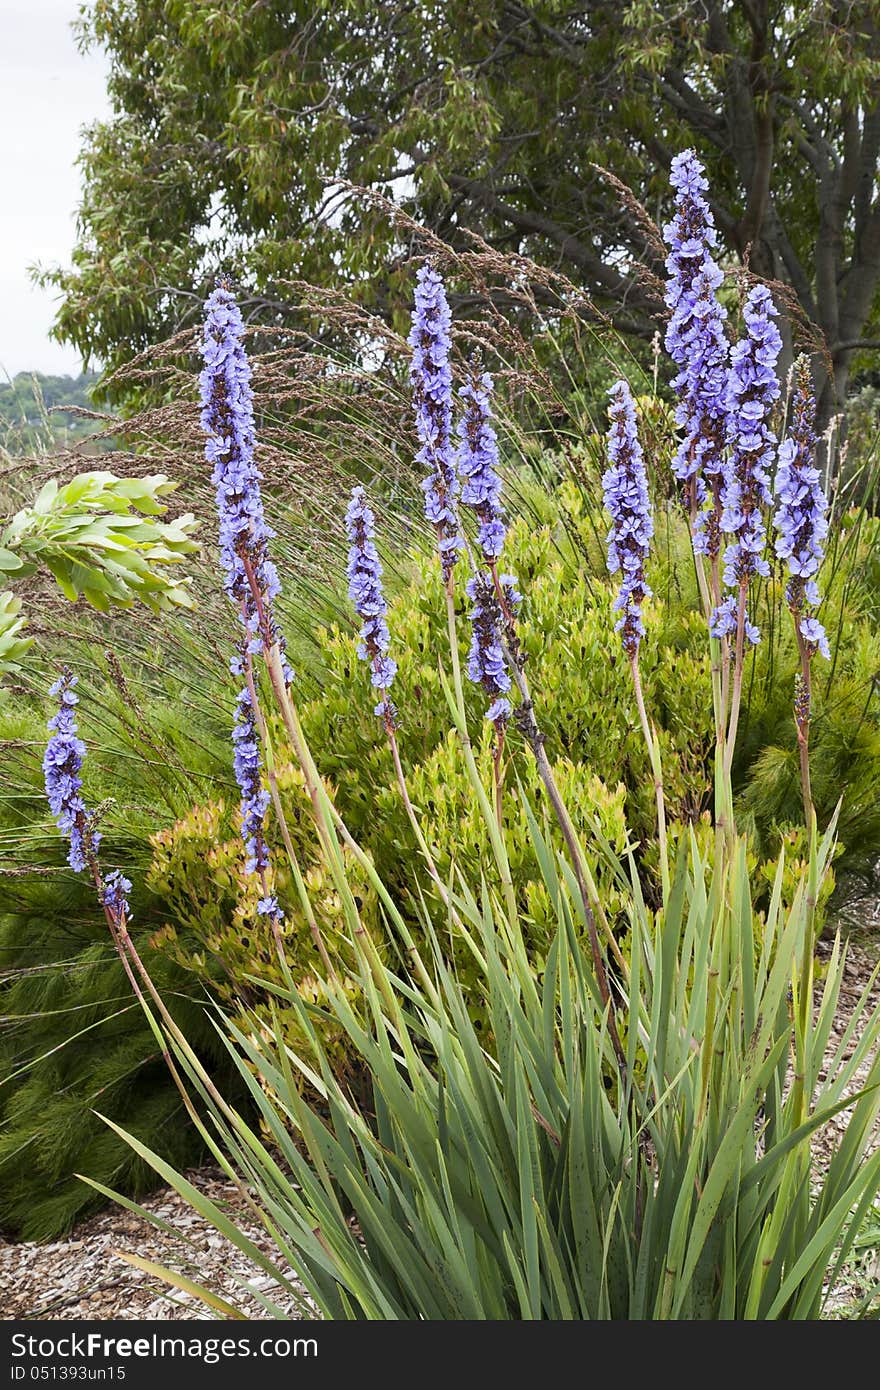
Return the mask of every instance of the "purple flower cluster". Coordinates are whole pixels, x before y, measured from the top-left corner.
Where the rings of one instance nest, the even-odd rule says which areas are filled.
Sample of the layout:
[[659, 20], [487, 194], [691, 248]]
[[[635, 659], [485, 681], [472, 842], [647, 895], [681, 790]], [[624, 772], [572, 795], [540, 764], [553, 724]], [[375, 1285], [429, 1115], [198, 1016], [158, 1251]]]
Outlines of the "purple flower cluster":
[[[83, 800], [81, 771], [87, 747], [79, 737], [75, 714], [78, 698], [73, 689], [78, 679], [65, 667], [60, 677], [50, 688], [50, 695], [58, 698], [58, 712], [47, 721], [50, 734], [43, 760], [43, 767], [46, 795], [59, 830], [70, 838], [68, 862], [76, 873], [90, 866], [97, 874], [97, 851], [101, 841], [101, 836]], [[100, 900], [118, 924], [130, 918], [128, 897], [133, 884], [118, 870], [112, 870], [100, 885]]]
[[346, 573], [349, 581], [349, 595], [358, 614], [363, 620], [357, 656], [371, 664], [371, 682], [374, 688], [382, 692], [382, 700], [375, 707], [375, 714], [394, 722], [394, 709], [386, 694], [397, 672], [396, 661], [389, 655], [390, 637], [386, 619], [387, 607], [382, 588], [382, 568], [375, 542], [375, 519], [362, 485], [353, 489], [346, 515], [346, 527], [350, 543]]
[[622, 614], [614, 628], [622, 634], [623, 645], [630, 657], [635, 657], [645, 631], [641, 611], [643, 600], [652, 593], [645, 580], [644, 567], [653, 533], [653, 524], [644, 459], [637, 432], [634, 402], [626, 381], [619, 381], [611, 388], [609, 413], [611, 422], [607, 441], [609, 464], [602, 478], [605, 507], [613, 521], [607, 537], [609, 572], [622, 574], [622, 583], [613, 608]]
[[[268, 553], [268, 543], [274, 534], [265, 519], [260, 486], [261, 475], [255, 461], [255, 435], [250, 367], [243, 344], [244, 323], [233, 295], [222, 284], [208, 297], [202, 347], [204, 364], [200, 379], [202, 406], [201, 422], [207, 436], [205, 455], [211, 465], [219, 520], [220, 548], [227, 592], [238, 605], [245, 632], [241, 648], [229, 664], [234, 675], [244, 676], [254, 655], [278, 645], [285, 682], [290, 685], [294, 677], [285, 657], [284, 639], [275, 622], [272, 605], [281, 588], [277, 570]], [[233, 732], [234, 768], [241, 795], [241, 833], [245, 846], [247, 872], [264, 872], [269, 862], [263, 825], [270, 798], [262, 784], [260, 745], [250, 690], [247, 685], [238, 694]], [[280, 914], [274, 901], [259, 911]]]
[[127, 895], [131, 892], [132, 884], [119, 870], [112, 870], [104, 880], [100, 899], [117, 923], [130, 921], [130, 909]]
[[458, 393], [466, 405], [458, 427], [460, 442], [457, 459], [459, 475], [462, 481], [461, 502], [474, 510], [479, 520], [478, 543], [488, 566], [496, 564], [501, 554], [506, 533], [506, 526], [501, 507], [501, 482], [498, 472], [498, 449], [496, 435], [491, 423], [491, 405], [492, 377], [482, 370], [476, 353], [471, 360], [471, 377]]
[[262, 787], [260, 747], [253, 706], [249, 691], [246, 686], [239, 694], [236, 707], [236, 718], [232, 736], [234, 753], [233, 764], [241, 798], [241, 833], [246, 853], [246, 871], [251, 874], [268, 868], [269, 859], [264, 830], [264, 822], [270, 799], [269, 792]]
[[[732, 349], [728, 396], [728, 443], [731, 450], [725, 469], [722, 499], [721, 531], [734, 538], [724, 553], [724, 583], [732, 590], [748, 583], [754, 574], [769, 576], [769, 565], [764, 556], [767, 541], [763, 510], [771, 503], [770, 476], [776, 457], [777, 443], [768, 421], [780, 391], [776, 368], [782, 340], [774, 321], [777, 312], [767, 287], [759, 283], [749, 292], [744, 307], [745, 336]], [[712, 635], [721, 636], [736, 630], [736, 602], [724, 601], [713, 616]], [[752, 644], [761, 636], [751, 623], [746, 631]]]
[[795, 385], [790, 433], [779, 449], [779, 464], [775, 482], [777, 501], [775, 520], [778, 535], [775, 545], [776, 554], [787, 561], [790, 577], [786, 591], [786, 599], [802, 636], [813, 650], [818, 649], [826, 659], [831, 655], [823, 624], [804, 610], [818, 604], [820, 599], [816, 578], [824, 553], [823, 543], [828, 531], [827, 502], [815, 462], [815, 405], [809, 361], [802, 355], [795, 365]]
[[694, 520], [694, 547], [699, 553], [718, 554], [719, 543], [717, 510], [714, 506], [706, 513], [700, 512], [705, 496], [705, 478], [709, 478], [717, 501], [726, 438], [729, 349], [724, 326], [726, 315], [715, 294], [724, 277], [712, 253], [718, 241], [713, 218], [704, 194], [709, 185], [694, 150], [686, 150], [672, 161], [671, 180], [676, 195], [674, 219], [663, 229], [671, 251], [666, 262], [668, 274], [666, 302], [671, 311], [665, 339], [666, 347], [679, 369], [672, 386], [678, 397], [675, 422], [684, 430], [672, 468], [684, 491], [686, 504]]
[[413, 389], [418, 434], [421, 444], [417, 459], [429, 472], [423, 483], [426, 519], [436, 530], [444, 580], [449, 582], [461, 545], [456, 506], [458, 487], [452, 440], [452, 374], [449, 360], [451, 315], [442, 279], [432, 264], [426, 264], [418, 271], [411, 330], [408, 341], [412, 349], [410, 376]]
[[[283, 652], [283, 641], [274, 621], [271, 604], [281, 588], [275, 565], [268, 555], [268, 542], [274, 533], [265, 520], [260, 487], [261, 475], [254, 460], [255, 436], [250, 367], [243, 344], [244, 323], [233, 295], [221, 284], [206, 301], [206, 318], [202, 346], [204, 366], [199, 379], [202, 403], [201, 424], [207, 436], [205, 456], [211, 466], [220, 525], [219, 539], [227, 593], [241, 606], [242, 619], [247, 630], [246, 647], [252, 654], [277, 643]], [[241, 674], [244, 665], [239, 657], [233, 663], [234, 674]], [[284, 661], [285, 678], [291, 683], [292, 673]]]
[[72, 690], [78, 679], [66, 667], [60, 678], [52, 686], [49, 693], [59, 701], [58, 711], [47, 723], [51, 734], [43, 759], [44, 782], [49, 805], [59, 830], [70, 838], [68, 861], [73, 871], [80, 872], [86, 867], [88, 855], [96, 851], [100, 840], [100, 833], [89, 825], [89, 815], [81, 794], [82, 782], [80, 774], [86, 749], [80, 738], [74, 712], [79, 699]]
[[[481, 570], [467, 582], [466, 591], [471, 603], [472, 640], [468, 660], [468, 676], [476, 684], [480, 684], [489, 698], [490, 704], [486, 712], [486, 718], [498, 727], [503, 727], [511, 714], [511, 706], [507, 696], [511, 688], [511, 682], [500, 637], [502, 614], [492, 576]], [[514, 615], [521, 600], [511, 576], [505, 576], [499, 580], [508, 612]]]
[[[732, 594], [725, 597], [712, 614], [709, 626], [710, 634], [719, 639], [736, 634], [738, 624], [738, 597]], [[753, 646], [760, 642], [760, 631], [750, 620], [746, 611], [744, 617], [743, 629], [746, 640]]]

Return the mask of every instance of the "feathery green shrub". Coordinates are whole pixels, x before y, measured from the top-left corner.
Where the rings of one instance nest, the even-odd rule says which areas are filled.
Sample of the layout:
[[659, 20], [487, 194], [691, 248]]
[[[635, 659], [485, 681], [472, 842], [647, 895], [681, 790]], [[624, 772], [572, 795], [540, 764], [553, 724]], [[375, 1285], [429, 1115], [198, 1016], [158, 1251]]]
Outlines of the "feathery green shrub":
[[[108, 1134], [95, 1109], [127, 1119], [144, 1140], [186, 1167], [204, 1157], [204, 1144], [183, 1113], [147, 1023], [135, 1002], [90, 887], [69, 872], [45, 799], [40, 764], [46, 737], [46, 708], [28, 685], [0, 691], [0, 718], [3, 794], [0, 803], [0, 1230], [11, 1236], [44, 1240], [64, 1231], [96, 1205], [94, 1197], [75, 1175], [84, 1168], [131, 1191], [146, 1192], [156, 1184], [153, 1173]], [[82, 715], [96, 802], [103, 802], [104, 846], [111, 862], [125, 864], [136, 886], [138, 909], [131, 930], [172, 1007], [207, 1060], [232, 1082], [218, 1038], [204, 1017], [207, 997], [202, 982], [155, 947], [164, 919], [164, 905], [151, 896], [143, 879], [150, 857], [149, 835], [158, 820], [171, 821], [213, 784], [227, 782], [225, 716], [210, 697], [200, 707], [197, 729], [182, 715], [176, 698], [180, 677], [170, 675], [160, 653], [129, 667], [130, 681], [121, 688], [100, 649], [84, 642], [77, 655], [91, 673], [92, 697]], [[35, 652], [25, 665], [28, 680], [41, 683], [41, 653]], [[151, 687], [163, 697], [142, 706], [138, 699]]]

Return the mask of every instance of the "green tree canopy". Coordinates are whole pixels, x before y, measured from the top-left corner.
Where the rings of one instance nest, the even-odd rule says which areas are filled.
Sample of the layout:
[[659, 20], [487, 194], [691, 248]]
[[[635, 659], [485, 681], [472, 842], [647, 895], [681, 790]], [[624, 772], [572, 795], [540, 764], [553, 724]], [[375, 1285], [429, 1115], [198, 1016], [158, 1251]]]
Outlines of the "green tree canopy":
[[649, 336], [656, 306], [634, 266], [658, 266], [658, 248], [638, 215], [594, 166], [601, 165], [625, 181], [656, 218], [665, 215], [670, 159], [691, 144], [708, 164], [717, 221], [728, 251], [761, 275], [785, 282], [802, 314], [823, 333], [835, 370], [825, 385], [825, 410], [844, 397], [854, 358], [879, 336], [880, 234], [880, 5], [874, 0], [814, 0], [808, 5], [775, 0], [627, 1], [521, 0], [95, 0], [82, 8], [81, 41], [109, 52], [112, 118], [89, 129], [82, 151], [85, 191], [72, 270], [45, 273], [64, 293], [55, 334], [112, 366], [192, 321], [208, 281], [222, 264], [247, 286], [247, 310], [255, 320], [284, 323], [289, 296], [278, 283], [287, 276], [369, 283], [386, 304], [388, 266], [401, 248], [388, 224], [346, 181], [391, 194], [433, 229], [453, 240], [471, 227], [498, 248], [518, 250], [567, 270], [625, 330]]

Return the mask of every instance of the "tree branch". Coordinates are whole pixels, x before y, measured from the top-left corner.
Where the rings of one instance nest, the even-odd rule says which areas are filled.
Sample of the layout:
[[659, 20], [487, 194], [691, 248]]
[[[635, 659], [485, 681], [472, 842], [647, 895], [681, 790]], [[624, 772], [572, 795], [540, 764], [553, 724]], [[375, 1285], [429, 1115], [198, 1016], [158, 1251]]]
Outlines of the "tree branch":
[[[482, 181], [451, 173], [446, 180], [452, 189], [465, 192], [471, 199], [524, 233], [542, 237], [558, 247], [560, 254], [567, 258], [610, 295], [621, 298], [631, 290], [631, 278], [622, 276], [568, 229], [548, 216], [521, 208], [500, 198], [490, 185]], [[636, 294], [636, 302], [649, 308], [647, 300]]]

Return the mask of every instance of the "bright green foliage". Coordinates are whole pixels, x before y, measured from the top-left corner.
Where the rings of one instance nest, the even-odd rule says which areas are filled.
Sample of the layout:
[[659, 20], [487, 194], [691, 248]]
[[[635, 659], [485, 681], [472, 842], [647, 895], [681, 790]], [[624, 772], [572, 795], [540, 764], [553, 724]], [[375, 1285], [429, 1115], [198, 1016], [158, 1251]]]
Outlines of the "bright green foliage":
[[[523, 518], [511, 529], [507, 561], [527, 599], [520, 627], [530, 680], [539, 702], [551, 760], [568, 759], [612, 788], [622, 780], [630, 790], [641, 786], [648, 765], [631, 690], [628, 667], [613, 632], [612, 593], [605, 584], [585, 586], [579, 560], [561, 527], [539, 526]], [[394, 687], [400, 718], [400, 744], [416, 804], [421, 807], [432, 844], [440, 857], [461, 856], [463, 843], [451, 832], [470, 796], [463, 770], [446, 744], [448, 727], [437, 664], [444, 636], [440, 579], [433, 557], [412, 557], [413, 578], [390, 603], [389, 623], [399, 672]], [[384, 835], [390, 823], [403, 835], [404, 812], [394, 807], [393, 770], [381, 724], [373, 717], [367, 683], [350, 635], [332, 627], [317, 635], [327, 673], [321, 698], [303, 708], [303, 724], [323, 771], [337, 784], [340, 804], [353, 829], [380, 857], [375, 836]], [[681, 653], [687, 680], [684, 715], [669, 738], [669, 788], [672, 807], [682, 806], [686, 793], [672, 750], [687, 764], [704, 762], [711, 730], [704, 711], [709, 676], [697, 615], [665, 614], [657, 608], [649, 616], [652, 627], [646, 674], [649, 689], [663, 692], [669, 675], [681, 687], [681, 673], [672, 670]], [[533, 782], [534, 773], [513, 728], [507, 735], [512, 761], [508, 776]], [[654, 810], [651, 790], [628, 812], [632, 831], [646, 830]], [[472, 729], [478, 732], [485, 702], [478, 688], [466, 687]], [[380, 825], [371, 816], [375, 785], [390, 787]], [[465, 603], [460, 604], [459, 642], [463, 661], [469, 640]]]
[[167, 510], [163, 499], [177, 486], [162, 474], [135, 478], [116, 478], [112, 473], [95, 471], [77, 475], [62, 487], [52, 478], [44, 484], [33, 504], [14, 514], [0, 533], [0, 573], [24, 580], [41, 565], [51, 572], [63, 594], [72, 602], [81, 595], [102, 613], [114, 607], [129, 607], [138, 599], [155, 611], [192, 605], [186, 579], [177, 577], [172, 570], [198, 547], [192, 536], [196, 523], [191, 513], [170, 521], [155, 520]]
[[[166, 906], [168, 927], [155, 939], [173, 958], [207, 980], [227, 1009], [266, 1007], [266, 996], [250, 978], [255, 975], [278, 984], [284, 982], [270, 930], [255, 910], [259, 884], [244, 872], [241, 844], [234, 828], [238, 809], [207, 803], [152, 838], [154, 852], [147, 885]], [[489, 837], [462, 770], [454, 739], [446, 737], [408, 780], [411, 795], [421, 810], [437, 866], [445, 879], [455, 870], [477, 873], [491, 860]], [[353, 995], [360, 991], [350, 980], [354, 969], [340, 898], [321, 863], [299, 776], [287, 767], [279, 778], [285, 809], [324, 943]], [[537, 969], [541, 968], [552, 938], [555, 908], [541, 882], [522, 797], [512, 788], [506, 806], [505, 828], [512, 871], [522, 899], [529, 948]], [[358, 833], [362, 844], [371, 848], [387, 885], [400, 893], [402, 907], [407, 903], [412, 865], [417, 853], [396, 785], [376, 791], [372, 819], [383, 827], [381, 834]], [[284, 945], [288, 966], [304, 998], [316, 1004], [326, 1004], [316, 947], [299, 906], [280, 842], [275, 835], [273, 862], [279, 897], [286, 910]], [[580, 825], [597, 824], [610, 843], [621, 853], [627, 842], [622, 785], [611, 792], [600, 779], [566, 762], [558, 766], [559, 782]], [[472, 957], [462, 941], [453, 931], [446, 941], [450, 959], [454, 959], [478, 1029], [488, 1025]], [[347, 871], [367, 928], [375, 933], [378, 923], [375, 895], [361, 871], [349, 861]], [[342, 1075], [353, 1062], [346, 1038], [331, 1014], [321, 1029], [324, 1046]], [[309, 1048], [293, 1009], [283, 1009], [279, 1014], [286, 1042], [300, 1050]], [[601, 875], [606, 914], [619, 921], [624, 899], [613, 881]], [[534, 801], [541, 786], [529, 762], [520, 760], [526, 794]], [[407, 907], [416, 939], [425, 946], [414, 903]], [[488, 745], [479, 760], [489, 783], [492, 754]], [[441, 921], [445, 912], [434, 895], [433, 914]], [[185, 930], [181, 945], [175, 923]]]
[[[591, 800], [589, 777], [600, 778], [606, 789], [594, 809], [621, 783], [627, 795], [620, 808], [635, 839], [646, 841], [654, 824], [654, 798], [626, 661], [613, 631], [612, 591], [596, 578], [599, 544], [591, 519], [577, 512], [579, 494], [567, 483], [560, 491], [561, 523], [520, 518], [511, 529], [507, 562], [526, 598], [520, 629], [528, 672], [552, 762], [568, 761], [577, 771], [585, 813]], [[833, 683], [817, 662], [815, 715], [811, 741], [819, 824], [828, 822], [843, 791], [841, 838], [853, 858], [871, 857], [880, 841], [880, 694], [880, 643], [869, 620], [880, 597], [862, 578], [862, 564], [872, 556], [873, 530], [869, 528], [842, 557], [835, 579], [826, 585], [825, 622], [837, 641]], [[698, 614], [686, 529], [674, 510], [658, 524], [656, 552], [648, 573], [656, 598], [648, 605], [641, 661], [647, 706], [660, 731], [667, 802], [672, 819], [688, 820], [711, 805], [712, 752], [711, 689], [704, 620]], [[391, 601], [389, 623], [399, 671], [395, 685], [402, 753], [413, 795], [438, 862], [475, 872], [456, 830], [470, 797], [465, 775], [450, 747], [437, 663], [444, 639], [439, 573], [432, 558], [411, 557], [411, 578]], [[337, 788], [338, 803], [353, 832], [362, 838], [391, 882], [398, 878], [393, 864], [410, 840], [381, 723], [373, 717], [367, 681], [349, 633], [332, 627], [317, 633], [324, 674], [322, 696], [302, 709], [303, 725], [322, 770]], [[734, 781], [759, 833], [758, 850], [767, 858], [778, 853], [777, 826], [796, 825], [801, 818], [799, 773], [791, 707], [797, 657], [790, 617], [782, 605], [781, 586], [773, 585], [758, 610], [766, 636], [747, 669], [745, 704]], [[509, 730], [509, 781], [536, 786], [530, 757], [514, 729]], [[475, 687], [466, 687], [472, 731], [479, 731], [484, 701]], [[469, 638], [463, 604], [458, 636], [463, 660]], [[527, 836], [521, 815], [511, 833], [513, 846]], [[381, 795], [382, 816], [373, 814], [376, 795]], [[770, 783], [763, 767], [772, 762], [776, 770]]]
[[21, 601], [8, 591], [0, 591], [0, 674], [19, 672], [21, 659], [32, 643], [33, 639], [21, 634], [26, 620], [21, 614]]

